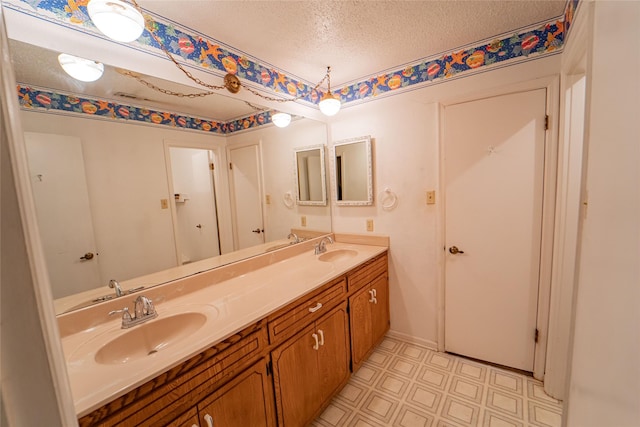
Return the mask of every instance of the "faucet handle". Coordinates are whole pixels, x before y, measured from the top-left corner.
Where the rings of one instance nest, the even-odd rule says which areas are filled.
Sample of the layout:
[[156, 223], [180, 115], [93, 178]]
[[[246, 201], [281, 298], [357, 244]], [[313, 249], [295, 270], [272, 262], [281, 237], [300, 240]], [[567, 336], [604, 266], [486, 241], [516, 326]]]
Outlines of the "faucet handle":
[[117, 313], [122, 313], [122, 319], [123, 323], [132, 321], [132, 318], [128, 307], [124, 307], [123, 309], [115, 310], [113, 310], [109, 312], [108, 313], [109, 316], [113, 315]]

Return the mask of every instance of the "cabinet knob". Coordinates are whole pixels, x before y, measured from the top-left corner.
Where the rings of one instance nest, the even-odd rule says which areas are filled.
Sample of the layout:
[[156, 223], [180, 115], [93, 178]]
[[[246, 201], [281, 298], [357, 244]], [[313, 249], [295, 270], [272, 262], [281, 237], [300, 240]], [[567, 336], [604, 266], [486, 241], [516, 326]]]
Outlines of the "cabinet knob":
[[207, 424], [207, 427], [214, 427], [213, 419], [212, 416], [207, 413], [207, 414], [204, 415], [204, 419]]
[[370, 293], [370, 297], [369, 301], [370, 303], [374, 302], [375, 298], [374, 294], [374, 290], [369, 290], [368, 292]]
[[315, 343], [313, 347], [314, 350], [318, 350], [319, 348], [319, 343], [318, 334], [314, 333], [315, 334], [312, 334], [313, 339], [314, 337]]
[[319, 343], [322, 347], [324, 344], [324, 334], [322, 330], [318, 330], [319, 337], [320, 337]]

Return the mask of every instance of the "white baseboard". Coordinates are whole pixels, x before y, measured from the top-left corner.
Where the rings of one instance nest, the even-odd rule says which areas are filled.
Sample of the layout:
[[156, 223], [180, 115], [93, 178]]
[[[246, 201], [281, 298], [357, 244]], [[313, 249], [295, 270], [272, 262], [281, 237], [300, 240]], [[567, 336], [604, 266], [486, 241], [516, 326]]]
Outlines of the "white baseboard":
[[423, 346], [435, 351], [437, 351], [437, 343], [433, 341], [415, 337], [408, 334], [402, 333], [397, 331], [389, 330], [387, 334], [390, 338], [395, 338], [411, 343]]

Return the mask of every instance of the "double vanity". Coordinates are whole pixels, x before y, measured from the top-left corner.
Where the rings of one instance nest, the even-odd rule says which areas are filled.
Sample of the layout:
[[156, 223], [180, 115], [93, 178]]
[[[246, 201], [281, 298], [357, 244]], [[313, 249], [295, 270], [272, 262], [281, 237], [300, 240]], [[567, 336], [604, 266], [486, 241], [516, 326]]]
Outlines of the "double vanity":
[[318, 416], [389, 329], [388, 281], [388, 238], [336, 234], [334, 243], [328, 243], [322, 254], [316, 248], [323, 238], [316, 238], [242, 261], [144, 290], [144, 298], [152, 301], [150, 313], [157, 312], [157, 317], [128, 328], [123, 328], [122, 310], [127, 307], [133, 317], [146, 315], [146, 308], [134, 311], [134, 301], [139, 295], [130, 295], [62, 315], [58, 319], [76, 411], [81, 426], [270, 426], [304, 426]]

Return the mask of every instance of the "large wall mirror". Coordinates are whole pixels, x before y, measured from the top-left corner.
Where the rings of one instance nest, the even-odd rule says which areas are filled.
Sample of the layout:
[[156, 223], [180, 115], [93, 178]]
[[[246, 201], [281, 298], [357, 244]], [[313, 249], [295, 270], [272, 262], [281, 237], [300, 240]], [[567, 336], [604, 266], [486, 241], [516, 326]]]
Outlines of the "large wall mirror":
[[325, 169], [325, 149], [324, 145], [316, 145], [314, 146], [297, 148], [294, 151], [295, 173], [296, 172], [294, 181], [297, 189], [297, 205], [324, 206], [327, 204], [326, 180]]
[[333, 190], [334, 200], [337, 206], [364, 206], [373, 204], [373, 172], [371, 139], [369, 135], [335, 142], [332, 146], [331, 165], [332, 180], [334, 185]]
[[[113, 118], [113, 110], [99, 118], [101, 105], [91, 114], [76, 114], [42, 106], [64, 105], [68, 110], [93, 108], [82, 103], [82, 98], [116, 101], [148, 111], [179, 113], [182, 117], [207, 118], [228, 121], [258, 113], [260, 106], [221, 94], [194, 99], [173, 97], [152, 90], [107, 64], [101, 80], [84, 84], [67, 76], [57, 63], [58, 53], [11, 39], [10, 48], [18, 84], [36, 89], [20, 93], [20, 117], [25, 134], [34, 197], [57, 313], [62, 313], [113, 298], [116, 292], [108, 287], [110, 279], [117, 279], [125, 291], [153, 286], [290, 245], [288, 234], [295, 231], [300, 237], [313, 237], [331, 232], [330, 206], [290, 206], [283, 197], [295, 191], [291, 153], [302, 145], [300, 141], [321, 146], [327, 143], [326, 124], [298, 116], [284, 129], [269, 125], [229, 134], [207, 132]], [[249, 220], [238, 216], [249, 203], [247, 193], [238, 184], [247, 175], [258, 179], [251, 182], [258, 214]], [[177, 92], [194, 93], [197, 89], [151, 76], [143, 76], [162, 88]], [[239, 245], [239, 233], [249, 234], [251, 243]], [[232, 175], [228, 166], [231, 161], [235, 166]], [[245, 220], [246, 226], [236, 226]]]

